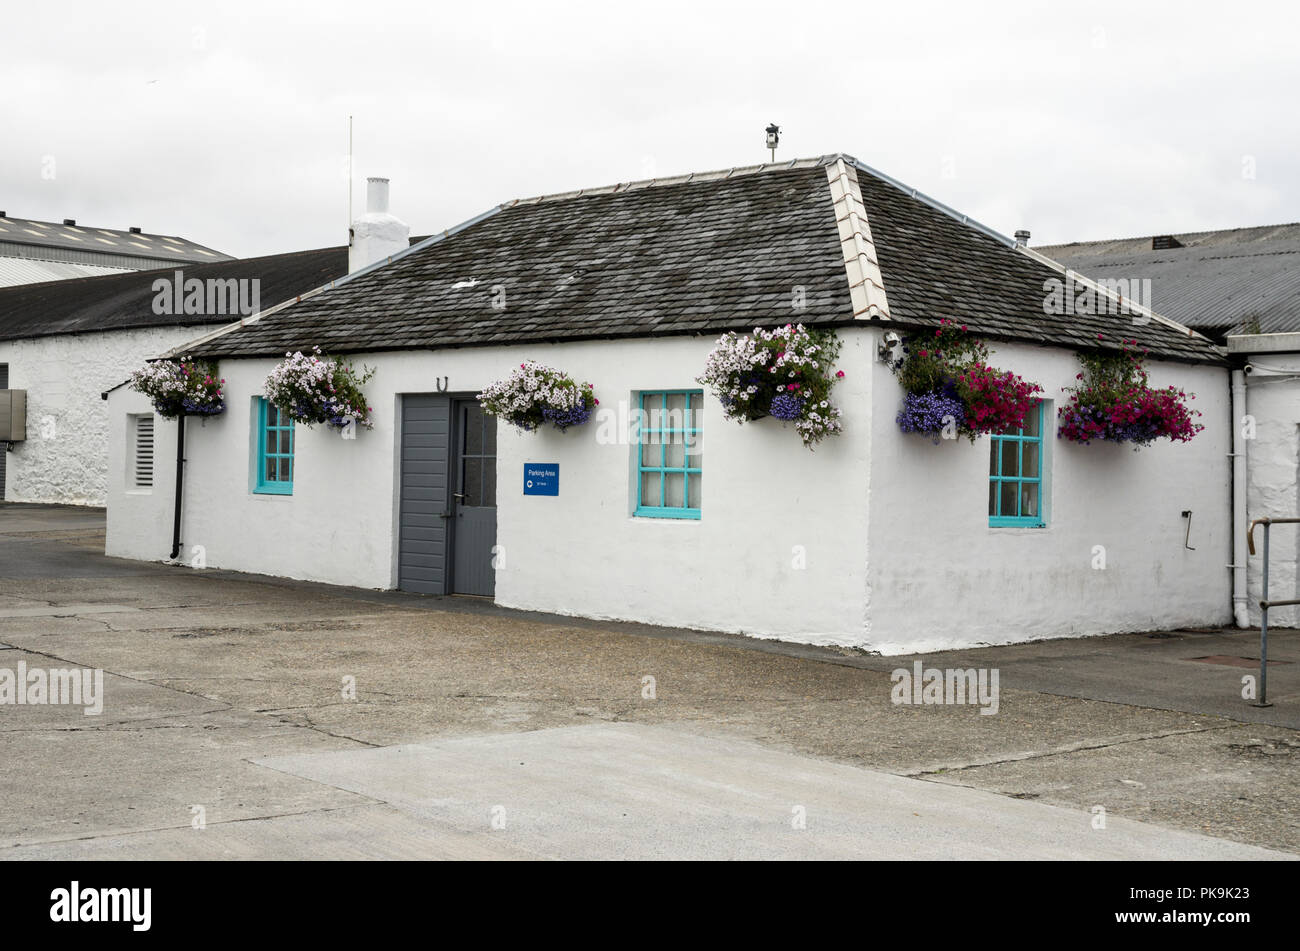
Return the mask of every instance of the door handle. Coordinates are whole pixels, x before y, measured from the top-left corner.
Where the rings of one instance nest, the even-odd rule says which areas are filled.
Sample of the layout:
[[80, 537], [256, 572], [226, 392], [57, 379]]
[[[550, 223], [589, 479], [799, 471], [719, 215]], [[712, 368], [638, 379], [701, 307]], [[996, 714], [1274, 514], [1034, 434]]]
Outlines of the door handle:
[[459, 503], [463, 504], [467, 494], [461, 493], [453, 493], [453, 497], [458, 500]]

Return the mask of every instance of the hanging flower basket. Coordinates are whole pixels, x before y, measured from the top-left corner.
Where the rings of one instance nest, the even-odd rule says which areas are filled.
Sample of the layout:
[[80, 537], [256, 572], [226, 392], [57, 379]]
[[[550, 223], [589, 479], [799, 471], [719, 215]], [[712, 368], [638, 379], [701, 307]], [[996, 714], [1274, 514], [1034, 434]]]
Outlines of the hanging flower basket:
[[224, 380], [219, 378], [217, 364], [209, 360], [194, 360], [188, 357], [152, 362], [132, 374], [128, 386], [150, 398], [157, 413], [164, 418], [175, 418], [182, 415], [212, 416], [224, 412]]
[[302, 352], [286, 353], [286, 358], [273, 369], [264, 384], [264, 394], [267, 400], [295, 422], [309, 426], [320, 423], [339, 429], [346, 429], [350, 424], [373, 429], [372, 408], [367, 403], [360, 387], [374, 375], [374, 370], [364, 366], [359, 374], [348, 359], [323, 356], [319, 347], [314, 347], [309, 355]]
[[533, 432], [549, 422], [562, 432], [573, 426], [580, 426], [587, 423], [599, 402], [590, 383], [579, 384], [561, 371], [533, 361], [527, 361], [514, 370], [508, 378], [491, 384], [476, 396], [485, 411], [526, 432]]
[[965, 422], [966, 407], [957, 395], [955, 386], [949, 383], [942, 390], [918, 394], [906, 393], [903, 406], [897, 417], [897, 422], [902, 432], [930, 434], [936, 443], [945, 429], [951, 427], [952, 432], [960, 431]]
[[978, 435], [1008, 433], [1022, 428], [1039, 402], [1040, 386], [1009, 372], [988, 365], [989, 349], [983, 341], [968, 334], [966, 326], [944, 319], [935, 331], [910, 335], [904, 343], [902, 356], [891, 365], [905, 391], [904, 406], [896, 418], [901, 431], [931, 434], [936, 444], [944, 431], [962, 435], [973, 441]]
[[842, 430], [841, 411], [830, 403], [831, 388], [844, 372], [830, 373], [842, 345], [833, 331], [807, 329], [802, 325], [788, 325], [770, 332], [757, 327], [750, 336], [728, 332], [718, 339], [697, 382], [709, 386], [723, 405], [725, 418], [743, 423], [769, 416], [793, 423], [805, 446], [811, 449], [817, 442]]
[[1188, 442], [1205, 427], [1194, 420], [1202, 413], [1190, 408], [1185, 401], [1196, 398], [1173, 386], [1160, 389], [1151, 389], [1143, 363], [1146, 350], [1138, 351], [1136, 341], [1124, 339], [1122, 352], [1078, 355], [1084, 371], [1077, 375], [1078, 385], [1064, 390], [1069, 396], [1069, 402], [1058, 410], [1058, 437], [1084, 444], [1094, 440], [1133, 444], [1135, 449], [1148, 445], [1160, 438]]

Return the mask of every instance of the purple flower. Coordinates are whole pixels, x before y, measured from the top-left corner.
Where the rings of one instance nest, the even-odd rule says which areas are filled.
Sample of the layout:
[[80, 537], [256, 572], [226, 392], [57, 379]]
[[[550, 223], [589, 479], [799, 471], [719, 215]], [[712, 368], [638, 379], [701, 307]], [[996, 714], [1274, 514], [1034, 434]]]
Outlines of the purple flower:
[[556, 409], [548, 406], [542, 408], [542, 414], [545, 420], [552, 422], [559, 430], [564, 431], [570, 426], [579, 426], [584, 424], [589, 420], [592, 411], [584, 398], [582, 402], [567, 410]]
[[784, 420], [794, 420], [799, 418], [804, 404], [804, 400], [790, 393], [781, 393], [774, 397], [771, 404], [770, 413], [773, 417]]
[[898, 414], [896, 422], [903, 432], [915, 432], [936, 434], [942, 431], [949, 416], [959, 428], [965, 419], [965, 407], [961, 400], [953, 394], [943, 391], [920, 394], [908, 393], [905, 398], [904, 407]]

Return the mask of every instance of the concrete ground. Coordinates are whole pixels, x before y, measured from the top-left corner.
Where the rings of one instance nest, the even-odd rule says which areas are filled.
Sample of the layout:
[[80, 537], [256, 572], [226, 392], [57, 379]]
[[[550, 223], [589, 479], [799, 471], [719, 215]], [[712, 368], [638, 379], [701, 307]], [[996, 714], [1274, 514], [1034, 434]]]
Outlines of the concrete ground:
[[105, 670], [104, 713], [91, 717], [69, 706], [0, 706], [0, 856], [11, 859], [84, 858], [788, 857], [793, 858], [1264, 858], [1300, 853], [1300, 634], [1279, 630], [1270, 638], [1270, 709], [1255, 708], [1240, 698], [1243, 658], [1258, 657], [1258, 632], [1186, 631], [1061, 641], [924, 656], [924, 666], [998, 668], [1001, 692], [998, 714], [984, 717], [977, 706], [893, 705], [890, 672], [913, 661], [726, 636], [513, 612], [474, 600], [426, 598], [104, 558], [102, 512], [85, 509], [0, 505], [0, 669], [81, 666]]

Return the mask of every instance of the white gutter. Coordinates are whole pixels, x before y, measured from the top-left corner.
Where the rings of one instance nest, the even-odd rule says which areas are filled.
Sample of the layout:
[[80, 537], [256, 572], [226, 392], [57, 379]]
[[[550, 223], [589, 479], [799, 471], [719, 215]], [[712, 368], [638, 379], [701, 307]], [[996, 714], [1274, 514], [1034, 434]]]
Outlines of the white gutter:
[[1230, 567], [1233, 573], [1232, 594], [1234, 622], [1238, 628], [1250, 628], [1250, 623], [1247, 596], [1247, 469], [1246, 442], [1242, 421], [1247, 409], [1247, 391], [1244, 371], [1235, 368], [1231, 373], [1231, 404], [1233, 433], [1232, 450], [1232, 563]]

